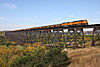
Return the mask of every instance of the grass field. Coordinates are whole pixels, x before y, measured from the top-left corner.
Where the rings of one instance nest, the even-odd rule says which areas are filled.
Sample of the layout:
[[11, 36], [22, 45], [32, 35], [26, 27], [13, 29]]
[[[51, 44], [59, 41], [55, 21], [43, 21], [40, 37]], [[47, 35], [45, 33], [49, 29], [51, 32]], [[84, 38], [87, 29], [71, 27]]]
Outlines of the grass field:
[[70, 62], [71, 60], [71, 64], [67, 67], [100, 67], [100, 41], [97, 41], [95, 45], [97, 46], [93, 47], [89, 47], [85, 48], [81, 49], [83, 48], [79, 49], [73, 49], [75, 50], [71, 49], [67, 50], [68, 52], [68, 57], [71, 58]]

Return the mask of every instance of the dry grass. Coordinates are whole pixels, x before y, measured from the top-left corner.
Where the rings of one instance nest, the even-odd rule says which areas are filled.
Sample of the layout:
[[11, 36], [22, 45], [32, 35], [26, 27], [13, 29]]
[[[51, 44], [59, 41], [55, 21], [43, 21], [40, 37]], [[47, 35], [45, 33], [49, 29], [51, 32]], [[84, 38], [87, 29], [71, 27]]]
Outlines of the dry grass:
[[71, 61], [71, 65], [70, 63], [69, 67], [100, 67], [100, 48], [91, 48], [93, 47], [89, 48], [77, 49], [72, 50], [68, 50], [68, 57], [71, 58], [72, 58]]
[[[100, 67], [100, 41], [98, 41], [95, 43], [96, 44], [96, 47], [91, 47], [88, 45], [88, 47], [87, 48], [80, 48], [80, 49], [69, 49], [67, 51], [68, 53], [68, 57], [71, 58], [71, 64], [68, 67]], [[88, 43], [89, 44], [89, 43]]]

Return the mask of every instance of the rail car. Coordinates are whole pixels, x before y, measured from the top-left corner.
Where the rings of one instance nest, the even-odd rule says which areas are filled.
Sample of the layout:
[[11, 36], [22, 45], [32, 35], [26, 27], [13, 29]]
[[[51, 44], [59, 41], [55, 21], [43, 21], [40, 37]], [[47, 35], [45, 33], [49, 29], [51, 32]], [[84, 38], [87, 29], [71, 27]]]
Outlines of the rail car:
[[84, 25], [88, 25], [88, 21], [86, 20], [78, 20], [80, 21], [69, 22], [65, 22], [60, 25], [62, 26], [77, 26]]

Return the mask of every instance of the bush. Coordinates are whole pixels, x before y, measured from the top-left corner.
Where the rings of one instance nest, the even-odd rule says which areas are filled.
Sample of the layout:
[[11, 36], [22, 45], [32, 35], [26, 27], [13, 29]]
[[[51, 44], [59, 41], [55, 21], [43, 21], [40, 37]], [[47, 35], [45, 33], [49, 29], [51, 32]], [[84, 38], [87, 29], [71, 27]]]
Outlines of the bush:
[[10, 41], [6, 38], [4, 36], [0, 36], [0, 45], [4, 45], [8, 46], [11, 45], [15, 46], [16, 44], [16, 42], [14, 41]]
[[65, 62], [69, 60], [66, 54], [66, 52], [61, 52], [62, 49], [58, 48], [52, 48], [49, 52], [48, 50], [44, 56], [45, 62], [48, 66], [51, 65], [53, 67], [57, 67], [61, 66], [59, 67], [63, 66], [64, 67], [64, 64], [66, 67], [69, 63], [70, 62], [67, 63]]
[[36, 47], [38, 48], [34, 48], [33, 52], [29, 53], [25, 53], [23, 57], [22, 55], [22, 57], [18, 59], [18, 58], [14, 60], [12, 64], [11, 63], [10, 67], [23, 67], [21, 66], [28, 67], [44, 67], [44, 66], [42, 62], [42, 58], [45, 53], [45, 50], [41, 47]]
[[53, 48], [50, 50], [45, 50], [43, 47], [39, 46], [36, 48], [34, 48], [34, 50], [30, 52], [26, 53], [25, 51], [24, 56], [21, 57], [16, 59], [11, 63], [10, 67], [47, 67], [51, 65], [52, 67], [56, 67], [60, 66], [60, 67], [67, 64], [67, 65], [70, 64], [65, 62], [69, 60], [67, 56], [66, 57], [66, 52], [61, 52], [62, 49], [58, 48]]
[[6, 67], [6, 65], [2, 58], [0, 56], [0, 66], [2, 67]]
[[14, 46], [10, 46], [8, 47], [3, 45], [1, 46], [0, 47], [0, 67], [9, 67], [9, 66], [16, 57], [18, 57], [22, 56], [22, 54], [21, 50], [17, 48]]

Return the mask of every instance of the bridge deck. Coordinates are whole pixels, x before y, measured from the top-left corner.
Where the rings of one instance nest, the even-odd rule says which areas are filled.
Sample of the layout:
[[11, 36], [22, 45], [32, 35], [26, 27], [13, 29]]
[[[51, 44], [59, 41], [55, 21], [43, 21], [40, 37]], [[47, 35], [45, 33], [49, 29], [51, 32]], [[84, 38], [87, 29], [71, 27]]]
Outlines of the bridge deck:
[[52, 27], [47, 28], [43, 27], [45, 28], [41, 28], [39, 29], [38, 27], [36, 28], [31, 28], [18, 30], [13, 30], [16, 31], [23, 31], [27, 30], [25, 31], [30, 30], [46, 30], [57, 29], [67, 29], [80, 28], [99, 28], [100, 26], [100, 24], [93, 24], [91, 25], [86, 25], [74, 26], [64, 26]]

